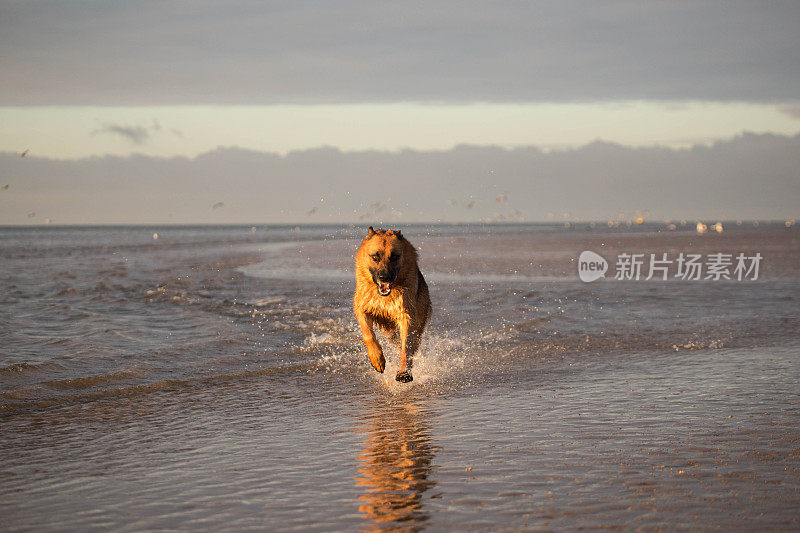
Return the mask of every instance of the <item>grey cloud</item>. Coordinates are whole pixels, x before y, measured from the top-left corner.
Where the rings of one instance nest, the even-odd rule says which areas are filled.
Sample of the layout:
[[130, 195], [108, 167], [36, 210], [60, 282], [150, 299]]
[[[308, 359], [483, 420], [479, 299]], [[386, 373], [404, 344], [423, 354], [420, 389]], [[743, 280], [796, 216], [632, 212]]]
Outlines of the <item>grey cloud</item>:
[[[601, 141], [576, 149], [545, 152], [533, 146], [510, 150], [488, 146], [460, 146], [448, 151], [344, 152], [329, 148], [291, 152], [285, 156], [232, 148], [220, 149], [192, 158], [156, 158], [144, 156], [90, 158], [73, 161], [31, 157], [23, 160], [13, 153], [0, 154], [0, 174], [14, 177], [14, 195], [0, 195], [0, 224], [13, 224], [25, 219], [26, 209], [46, 212], [61, 223], [290, 223], [308, 221], [310, 206], [325, 206], [313, 213], [315, 222], [367, 222], [378, 223], [424, 221], [545, 220], [570, 212], [566, 219], [601, 220], [649, 212], [648, 218], [726, 219], [800, 219], [800, 136], [742, 134], [732, 139], [686, 149], [629, 148]], [[225, 209], [208, 209], [224, 197]], [[498, 196], [505, 195], [506, 201], [497, 203]]]
[[92, 131], [90, 135], [109, 134], [120, 136], [130, 141], [136, 145], [141, 145], [150, 138], [150, 133], [148, 129], [140, 126], [125, 126], [117, 124], [106, 123], [102, 127]]
[[[92, 136], [103, 134], [110, 134], [120, 136], [130, 141], [136, 145], [142, 145], [154, 135], [162, 132], [160, 121], [154, 120], [149, 127], [139, 126], [133, 126], [110, 123], [104, 123], [101, 127], [96, 129], [91, 132]], [[182, 131], [171, 127], [168, 131], [173, 135], [179, 137], [183, 137]]]
[[779, 108], [781, 112], [793, 118], [800, 119], [800, 106], [783, 106]]
[[484, 101], [573, 101], [626, 99], [795, 101], [800, 80], [800, 31], [800, 3], [792, 1], [761, 3], [748, 1], [708, 2], [573, 1], [569, 2], [286, 2], [282, 3], [190, 1], [128, 3], [95, 0], [83, 2], [4, 2], [0, 4], [0, 70], [0, 105], [65, 104], [251, 104], [406, 101], [453, 102]]

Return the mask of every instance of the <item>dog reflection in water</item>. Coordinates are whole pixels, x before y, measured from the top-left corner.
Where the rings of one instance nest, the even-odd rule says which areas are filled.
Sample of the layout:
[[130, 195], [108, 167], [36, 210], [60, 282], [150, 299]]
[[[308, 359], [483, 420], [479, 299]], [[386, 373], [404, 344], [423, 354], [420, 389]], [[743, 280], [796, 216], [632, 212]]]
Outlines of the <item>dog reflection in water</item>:
[[390, 525], [395, 528], [422, 526], [428, 517], [423, 508], [422, 500], [424, 493], [436, 484], [429, 479], [431, 472], [431, 464], [434, 454], [427, 428], [419, 411], [413, 404], [394, 406], [384, 405], [382, 409], [372, 413], [363, 423], [369, 435], [364, 442], [365, 448], [359, 459], [359, 476], [355, 481], [365, 492], [360, 496], [359, 510], [365, 518], [372, 521], [376, 530]]

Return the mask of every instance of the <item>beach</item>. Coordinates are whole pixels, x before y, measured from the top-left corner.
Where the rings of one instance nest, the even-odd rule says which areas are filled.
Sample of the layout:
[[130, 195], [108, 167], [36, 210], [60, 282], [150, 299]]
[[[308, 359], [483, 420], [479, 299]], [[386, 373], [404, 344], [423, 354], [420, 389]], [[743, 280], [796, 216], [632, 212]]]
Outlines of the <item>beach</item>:
[[[402, 225], [403, 233], [419, 250], [421, 270], [430, 286], [433, 314], [408, 385], [394, 381], [398, 354], [380, 334], [387, 357], [387, 372], [378, 375], [370, 366], [352, 310], [353, 256], [369, 225], [273, 226], [152, 226], [0, 228], [0, 526], [4, 530], [178, 529], [391, 530], [737, 529], [797, 530], [800, 516], [800, 229], [785, 223], [724, 222], [724, 229], [699, 234], [694, 224], [644, 223], [610, 227], [605, 224]], [[698, 254], [707, 268], [714, 254], [731, 255], [728, 277], [684, 279], [676, 275], [680, 255]], [[586, 284], [578, 277], [579, 254], [589, 249], [608, 261], [606, 276]], [[643, 254], [641, 279], [614, 279], [621, 255]], [[671, 261], [665, 277], [646, 278], [650, 255]], [[734, 273], [737, 256], [761, 257], [758, 271]]]

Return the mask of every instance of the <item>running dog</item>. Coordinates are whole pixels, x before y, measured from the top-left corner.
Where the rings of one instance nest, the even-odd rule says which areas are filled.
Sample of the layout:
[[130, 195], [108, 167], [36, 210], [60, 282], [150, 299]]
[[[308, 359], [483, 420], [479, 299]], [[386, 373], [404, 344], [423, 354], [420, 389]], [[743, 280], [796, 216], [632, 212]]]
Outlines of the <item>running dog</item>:
[[417, 253], [414, 247], [404, 238], [399, 230], [375, 230], [371, 226], [355, 256], [355, 269], [356, 287], [354, 297], [354, 311], [361, 329], [363, 341], [366, 346], [370, 362], [377, 372], [383, 373], [386, 363], [382, 349], [373, 332], [373, 324], [377, 325], [400, 350], [400, 368], [395, 379], [400, 382], [407, 383], [413, 380], [410, 370], [412, 366], [412, 357], [417, 350], [431, 313], [431, 304], [427, 284], [417, 265]]

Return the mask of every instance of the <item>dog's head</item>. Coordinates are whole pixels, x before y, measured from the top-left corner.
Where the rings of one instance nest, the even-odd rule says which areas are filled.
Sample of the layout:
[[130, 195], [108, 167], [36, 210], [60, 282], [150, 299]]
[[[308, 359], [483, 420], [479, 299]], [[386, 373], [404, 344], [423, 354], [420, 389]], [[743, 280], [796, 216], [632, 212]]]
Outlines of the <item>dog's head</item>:
[[402, 268], [405, 249], [405, 241], [399, 230], [374, 230], [371, 226], [362, 246], [365, 253], [369, 271], [373, 281], [376, 285], [379, 294], [384, 297], [389, 295], [396, 280]]

